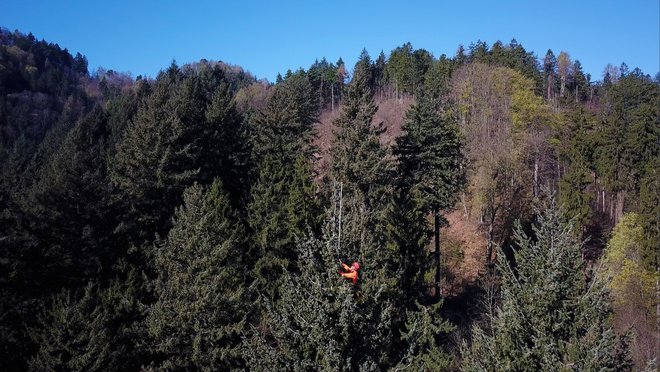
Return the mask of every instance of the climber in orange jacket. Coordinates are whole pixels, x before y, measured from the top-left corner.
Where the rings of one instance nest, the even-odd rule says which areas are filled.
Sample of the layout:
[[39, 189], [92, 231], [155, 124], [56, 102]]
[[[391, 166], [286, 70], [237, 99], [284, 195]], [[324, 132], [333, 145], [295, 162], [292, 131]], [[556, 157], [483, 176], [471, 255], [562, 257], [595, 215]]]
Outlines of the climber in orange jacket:
[[354, 286], [356, 282], [358, 274], [357, 272], [360, 268], [360, 267], [359, 263], [355, 262], [352, 263], [350, 267], [342, 262], [340, 259], [339, 261], [342, 267], [346, 272], [339, 272], [340, 275], [345, 278], [351, 279], [353, 283]]

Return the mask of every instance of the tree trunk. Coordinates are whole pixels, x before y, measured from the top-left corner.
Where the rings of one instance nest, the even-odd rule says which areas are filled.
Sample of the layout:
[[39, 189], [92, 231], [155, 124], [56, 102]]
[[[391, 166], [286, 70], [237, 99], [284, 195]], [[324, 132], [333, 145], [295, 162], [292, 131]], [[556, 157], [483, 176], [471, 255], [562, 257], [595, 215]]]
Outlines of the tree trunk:
[[334, 84], [335, 83], [331, 84], [331, 111], [334, 112]]
[[[656, 328], [656, 332], [660, 333], [660, 277], [656, 277]], [[656, 339], [656, 350], [660, 350], [660, 337], [659, 337], [657, 338]], [[660, 272], [660, 267], [656, 265], [656, 271]]]
[[557, 161], [557, 180], [561, 180], [561, 174], [560, 165], [559, 161]]
[[435, 292], [436, 298], [440, 299], [441, 295], [440, 288], [441, 269], [440, 256], [440, 240], [439, 242], [440, 237], [439, 226], [439, 214], [436, 209], [434, 212], [434, 230], [435, 252], [436, 269], [435, 278]]
[[537, 196], [538, 188], [538, 157], [535, 157], [534, 172], [533, 191], [533, 196], [535, 197]]
[[319, 104], [321, 108], [324, 108], [323, 91], [323, 84], [324, 82], [322, 77], [319, 92]]
[[493, 246], [493, 242], [494, 222], [491, 220], [489, 224], [488, 230], [487, 247], [487, 263], [488, 267], [491, 267], [492, 261]]
[[626, 193], [622, 190], [617, 192], [616, 199], [616, 206], [614, 220], [615, 224], [621, 220], [623, 215], [625, 203], [625, 199]]
[[469, 216], [465, 199], [465, 192], [462, 192], [461, 195], [461, 199], [464, 211], [464, 215], [467, 221], [468, 219], [469, 221]]

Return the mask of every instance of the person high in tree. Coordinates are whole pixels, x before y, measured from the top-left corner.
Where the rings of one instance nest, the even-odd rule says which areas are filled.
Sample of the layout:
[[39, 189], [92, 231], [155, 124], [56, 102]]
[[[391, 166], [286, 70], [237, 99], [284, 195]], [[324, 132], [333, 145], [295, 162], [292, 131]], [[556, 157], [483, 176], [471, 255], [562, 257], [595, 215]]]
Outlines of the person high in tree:
[[355, 262], [352, 263], [350, 267], [342, 262], [343, 261], [339, 260], [340, 263], [345, 272], [340, 271], [339, 273], [342, 277], [347, 278], [352, 280], [353, 284], [354, 285], [355, 285], [358, 275], [358, 271], [360, 267], [359, 263]]

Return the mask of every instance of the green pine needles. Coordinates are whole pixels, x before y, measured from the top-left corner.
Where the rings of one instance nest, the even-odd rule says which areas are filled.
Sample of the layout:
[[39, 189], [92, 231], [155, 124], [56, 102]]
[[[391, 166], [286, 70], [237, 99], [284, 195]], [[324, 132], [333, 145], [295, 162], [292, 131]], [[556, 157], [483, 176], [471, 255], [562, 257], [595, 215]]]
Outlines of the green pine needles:
[[582, 244], [575, 236], [572, 223], [564, 223], [552, 197], [538, 213], [538, 219], [533, 228], [533, 234], [526, 234], [518, 224], [515, 234], [514, 259], [515, 267], [508, 260], [501, 249], [498, 254], [497, 266], [502, 278], [501, 304], [493, 316], [485, 321], [486, 327], [475, 326], [472, 331], [472, 343], [463, 345], [463, 363], [461, 367], [463, 371], [546, 371], [550, 370], [573, 371], [598, 370], [612, 371], [631, 370], [631, 363], [627, 354], [626, 339], [616, 335], [609, 322], [612, 311], [606, 278], [597, 270], [593, 271], [586, 268], [581, 256]]

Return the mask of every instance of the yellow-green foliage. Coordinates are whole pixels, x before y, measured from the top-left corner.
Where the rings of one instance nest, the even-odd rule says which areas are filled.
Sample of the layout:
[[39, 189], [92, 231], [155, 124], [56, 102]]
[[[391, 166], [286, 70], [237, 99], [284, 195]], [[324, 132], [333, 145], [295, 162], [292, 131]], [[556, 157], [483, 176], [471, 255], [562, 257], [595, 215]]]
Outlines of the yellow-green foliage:
[[607, 246], [603, 263], [606, 271], [612, 278], [610, 286], [615, 300], [615, 306], [633, 305], [646, 310], [647, 314], [653, 314], [658, 299], [655, 294], [655, 288], [659, 273], [650, 271], [644, 268], [640, 253], [644, 239], [642, 221], [639, 215], [635, 213], [627, 213], [615, 227], [612, 236]]

